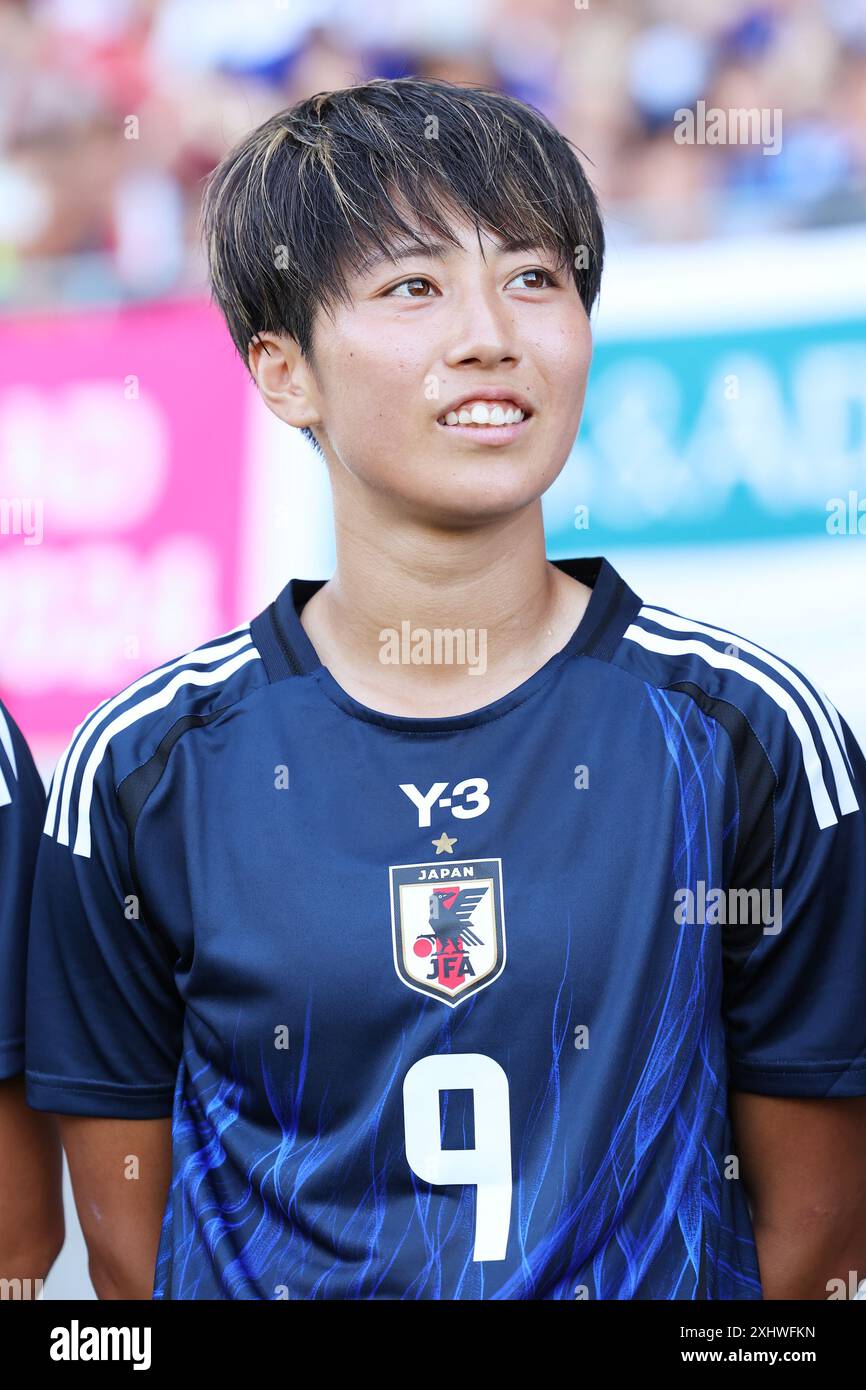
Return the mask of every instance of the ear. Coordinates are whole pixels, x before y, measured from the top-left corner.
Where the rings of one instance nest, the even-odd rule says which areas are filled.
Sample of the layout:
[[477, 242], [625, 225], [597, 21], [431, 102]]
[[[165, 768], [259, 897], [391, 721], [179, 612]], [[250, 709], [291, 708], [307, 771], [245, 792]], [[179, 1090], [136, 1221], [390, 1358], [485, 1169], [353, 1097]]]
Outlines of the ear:
[[250, 343], [248, 358], [249, 367], [263, 400], [270, 410], [287, 424], [297, 428], [313, 427], [321, 423], [318, 390], [312, 372], [297, 343], [293, 338], [264, 332]]

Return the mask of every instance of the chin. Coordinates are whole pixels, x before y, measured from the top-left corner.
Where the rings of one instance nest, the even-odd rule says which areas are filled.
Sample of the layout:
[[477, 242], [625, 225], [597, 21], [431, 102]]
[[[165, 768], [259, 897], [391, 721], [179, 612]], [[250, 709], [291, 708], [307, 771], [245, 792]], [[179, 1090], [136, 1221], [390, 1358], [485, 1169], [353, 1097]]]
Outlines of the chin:
[[444, 495], [431, 496], [428, 492], [425, 496], [414, 499], [416, 513], [424, 515], [434, 524], [466, 527], [515, 514], [539, 499], [544, 488], [540, 481], [537, 488], [527, 487], [526, 479], [520, 479], [518, 487], [492, 483], [488, 486], [455, 487]]

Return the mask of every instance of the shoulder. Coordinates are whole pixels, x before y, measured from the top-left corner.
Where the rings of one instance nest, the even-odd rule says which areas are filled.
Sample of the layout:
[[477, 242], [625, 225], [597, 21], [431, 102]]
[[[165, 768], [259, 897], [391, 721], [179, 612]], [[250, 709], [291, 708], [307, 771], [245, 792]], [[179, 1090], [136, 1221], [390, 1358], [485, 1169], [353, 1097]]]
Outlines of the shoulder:
[[0, 807], [7, 806], [22, 808], [37, 808], [40, 800], [44, 803], [44, 788], [30, 750], [20, 729], [6, 705], [0, 699]]
[[5, 705], [0, 699], [0, 780], [0, 804], [4, 803], [3, 790], [4, 783], [8, 786], [8, 778], [17, 778], [18, 764], [17, 750], [20, 746], [17, 726]]
[[681, 692], [726, 729], [737, 752], [746, 760], [758, 744], [777, 782], [804, 779], [820, 827], [836, 823], [839, 815], [858, 810], [858, 800], [852, 781], [850, 729], [847, 738], [843, 720], [825, 692], [799, 667], [744, 635], [657, 605], [643, 603], [624, 633], [614, 656], [615, 663], [660, 691]]
[[76, 728], [58, 761], [51, 781], [44, 830], [63, 844], [73, 843], [76, 853], [89, 854], [90, 814], [94, 796], [116, 791], [124, 779], [190, 728], [213, 722], [254, 690], [269, 683], [261, 656], [247, 622], [150, 670], [88, 712]]
[[0, 698], [0, 766], [10, 769], [13, 775], [17, 776], [18, 764], [22, 750], [28, 750], [23, 735], [5, 703]]

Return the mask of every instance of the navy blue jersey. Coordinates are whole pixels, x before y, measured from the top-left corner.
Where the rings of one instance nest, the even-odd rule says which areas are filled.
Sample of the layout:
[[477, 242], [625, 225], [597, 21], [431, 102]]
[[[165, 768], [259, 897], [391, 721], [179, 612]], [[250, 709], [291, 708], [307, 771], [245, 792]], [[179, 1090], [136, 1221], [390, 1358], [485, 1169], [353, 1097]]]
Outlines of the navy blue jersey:
[[23, 1073], [25, 1063], [24, 1030], [27, 933], [34, 868], [44, 820], [46, 799], [44, 785], [22, 734], [8, 710], [0, 700], [0, 1080]]
[[320, 662], [298, 615], [322, 581], [293, 580], [255, 620], [152, 671], [97, 708], [78, 727], [53, 776], [34, 890], [27, 987], [27, 1097], [33, 1107], [92, 1116], [172, 1117], [173, 1175], [160, 1238], [154, 1299], [760, 1299], [754, 1236], [728, 1121], [727, 1088], [805, 1097], [866, 1095], [866, 764], [849, 728], [826, 696], [799, 671], [743, 637], [642, 602], [604, 558], [555, 562], [593, 591], [571, 640], [517, 689], [470, 713], [425, 719], [377, 712], [348, 695]]

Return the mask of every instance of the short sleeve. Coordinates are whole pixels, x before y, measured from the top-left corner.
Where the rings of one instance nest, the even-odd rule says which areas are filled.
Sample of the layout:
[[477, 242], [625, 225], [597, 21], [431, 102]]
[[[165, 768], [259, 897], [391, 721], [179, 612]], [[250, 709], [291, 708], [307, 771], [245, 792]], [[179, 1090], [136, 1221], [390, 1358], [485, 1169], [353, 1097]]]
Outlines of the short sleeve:
[[0, 1080], [17, 1075], [24, 1071], [24, 1007], [27, 934], [34, 869], [45, 809], [45, 790], [40, 776], [23, 736], [8, 710], [0, 702]]
[[117, 799], [110, 756], [103, 757], [90, 781], [91, 768], [75, 775], [74, 738], [54, 773], [36, 865], [29, 932], [26, 992], [26, 1099], [34, 1109], [113, 1118], [157, 1118], [170, 1115], [182, 1047], [183, 1003], [175, 981], [176, 952], [164, 935], [151, 927], [131, 872], [128, 830]]
[[848, 1097], [866, 1094], [866, 761], [846, 722], [823, 696], [827, 718], [818, 725], [788, 725], [768, 752], [769, 776], [758, 774], [740, 787], [740, 826], [746, 837], [739, 845], [730, 888], [762, 891], [764, 907], [757, 925], [744, 925], [742, 912], [724, 928], [724, 1006], [730, 1087], [746, 1091], [790, 1097]]

